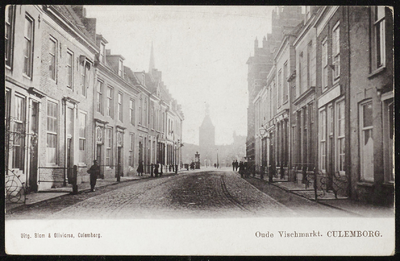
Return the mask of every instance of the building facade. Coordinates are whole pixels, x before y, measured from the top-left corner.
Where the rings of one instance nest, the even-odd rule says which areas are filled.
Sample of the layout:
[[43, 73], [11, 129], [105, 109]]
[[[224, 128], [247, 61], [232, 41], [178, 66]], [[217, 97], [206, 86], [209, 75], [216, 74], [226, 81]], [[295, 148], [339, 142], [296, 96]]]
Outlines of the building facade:
[[[167, 156], [166, 149], [167, 142], [171, 143], [174, 161], [169, 164], [180, 164], [181, 154], [183, 114], [179, 104], [174, 100], [161, 80], [161, 73], [154, 69], [150, 72], [137, 74], [124, 65], [125, 58], [106, 49], [107, 40], [100, 34], [96, 34], [96, 19], [86, 17], [85, 8], [81, 5], [65, 5], [61, 6], [49, 5], [9, 5], [6, 9], [5, 62], [5, 148], [5, 158], [6, 174], [16, 173], [26, 185], [28, 193], [67, 185], [71, 182], [74, 169], [77, 169], [77, 184], [89, 181], [87, 170], [96, 159], [101, 167], [101, 178], [120, 178], [124, 176], [135, 175], [139, 162], [145, 163], [145, 173], [152, 173], [152, 166], [156, 163], [165, 164]], [[168, 120], [170, 124], [167, 132]]]
[[393, 142], [393, 17], [390, 8], [381, 6], [348, 7], [342, 6], [310, 6], [303, 9], [304, 20], [282, 37], [280, 47], [274, 51], [274, 64], [266, 78], [266, 83], [253, 101], [255, 129], [260, 131], [252, 136], [257, 140], [255, 154], [256, 164], [262, 166], [258, 171], [269, 175], [270, 180], [284, 180], [293, 181], [308, 188], [324, 192], [319, 195], [334, 194], [335, 198], [344, 197], [381, 204], [392, 204], [394, 199]]

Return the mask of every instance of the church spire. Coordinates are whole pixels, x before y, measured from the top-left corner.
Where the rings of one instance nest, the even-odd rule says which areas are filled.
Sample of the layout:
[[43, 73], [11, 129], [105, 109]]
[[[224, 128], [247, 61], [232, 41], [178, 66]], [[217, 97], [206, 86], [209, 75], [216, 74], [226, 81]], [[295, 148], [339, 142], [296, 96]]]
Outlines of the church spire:
[[150, 60], [149, 67], [149, 73], [151, 74], [153, 70], [154, 69], [155, 69], [154, 55], [153, 48], [153, 43], [152, 41], [151, 48]]

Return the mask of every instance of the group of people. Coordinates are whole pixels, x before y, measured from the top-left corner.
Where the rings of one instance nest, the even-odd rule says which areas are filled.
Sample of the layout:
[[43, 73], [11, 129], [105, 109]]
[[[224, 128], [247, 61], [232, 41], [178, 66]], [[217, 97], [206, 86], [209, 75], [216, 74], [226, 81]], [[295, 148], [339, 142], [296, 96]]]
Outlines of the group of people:
[[[101, 173], [100, 170], [100, 165], [98, 165], [97, 160], [94, 160], [94, 164], [87, 170], [87, 174], [88, 172], [90, 176], [90, 181], [91, 191], [94, 193], [97, 180], [97, 178], [99, 178]], [[144, 169], [143, 166], [143, 162], [140, 162], [138, 167], [137, 170], [137, 176], [143, 176]], [[162, 174], [162, 172], [159, 172], [159, 164], [154, 164], [154, 168], [153, 172], [157, 178], [160, 173], [160, 177]]]
[[[137, 170], [137, 176], [143, 176], [144, 169], [143, 164], [143, 162], [139, 162], [139, 164]], [[162, 173], [162, 170], [160, 173], [159, 169], [159, 163], [155, 164], [154, 163], [154, 167], [153, 172], [156, 178], [160, 174], [161, 177]]]
[[240, 161], [240, 163], [239, 164], [237, 160], [234, 160], [232, 163], [233, 172], [234, 171], [238, 171], [243, 179], [243, 177], [247, 177], [246, 178], [250, 176], [250, 168], [248, 168], [248, 163], [246, 162]]

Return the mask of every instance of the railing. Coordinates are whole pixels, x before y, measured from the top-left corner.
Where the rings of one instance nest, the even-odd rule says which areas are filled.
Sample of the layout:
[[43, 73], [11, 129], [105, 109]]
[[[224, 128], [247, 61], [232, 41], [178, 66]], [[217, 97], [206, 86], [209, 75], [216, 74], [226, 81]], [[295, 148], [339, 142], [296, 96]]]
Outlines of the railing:
[[11, 203], [24, 203], [25, 205], [26, 199], [26, 193], [25, 182], [20, 181], [20, 175], [17, 175], [14, 170], [12, 170], [8, 169], [5, 178], [6, 198], [6, 202]]

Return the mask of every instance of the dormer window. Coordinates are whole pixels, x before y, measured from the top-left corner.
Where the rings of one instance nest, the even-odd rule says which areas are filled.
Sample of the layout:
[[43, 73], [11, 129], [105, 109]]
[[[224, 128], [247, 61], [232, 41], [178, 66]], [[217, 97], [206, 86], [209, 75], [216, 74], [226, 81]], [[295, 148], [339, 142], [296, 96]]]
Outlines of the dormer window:
[[118, 65], [118, 75], [121, 77], [123, 77], [123, 63], [121, 59], [120, 58]]
[[100, 62], [104, 63], [105, 61], [105, 57], [104, 59], [105, 53], [105, 45], [102, 41], [100, 44]]

